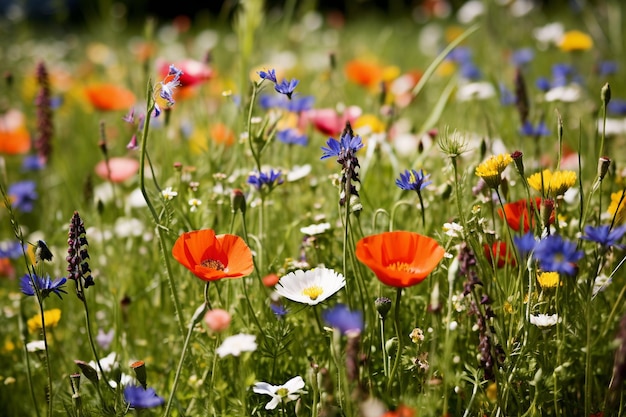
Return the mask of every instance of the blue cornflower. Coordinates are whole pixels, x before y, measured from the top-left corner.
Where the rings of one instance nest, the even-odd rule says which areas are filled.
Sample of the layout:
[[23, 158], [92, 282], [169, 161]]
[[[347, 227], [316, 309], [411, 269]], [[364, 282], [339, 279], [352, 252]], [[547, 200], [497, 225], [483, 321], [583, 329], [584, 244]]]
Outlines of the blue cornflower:
[[306, 135], [300, 134], [298, 130], [294, 129], [286, 129], [278, 131], [276, 136], [279, 141], [283, 143], [291, 145], [295, 145], [306, 146], [308, 143], [308, 139]]
[[617, 98], [612, 98], [610, 102], [608, 103], [607, 108], [607, 112], [613, 115], [622, 116], [626, 115], [626, 100]]
[[523, 66], [531, 62], [534, 58], [534, 53], [533, 49], [529, 48], [522, 48], [513, 52], [511, 56], [511, 63], [516, 66]]
[[463, 78], [474, 81], [481, 79], [482, 74], [478, 67], [474, 63], [470, 62], [461, 63], [460, 72]]
[[602, 77], [615, 74], [618, 72], [619, 66], [617, 62], [609, 60], [605, 60], [598, 63], [597, 70], [598, 74]]
[[458, 63], [462, 63], [469, 62], [472, 57], [472, 53], [470, 49], [466, 47], [457, 47], [450, 51], [446, 58], [451, 61]]
[[8, 190], [8, 194], [12, 202], [12, 206], [23, 212], [30, 212], [33, 210], [34, 202], [37, 199], [38, 195], [35, 190], [36, 185], [34, 181], [27, 180], [23, 181], [17, 182], [9, 186]]
[[540, 268], [544, 271], [549, 272], [557, 272], [569, 275], [574, 275], [576, 271], [575, 263], [583, 257], [583, 251], [577, 250], [576, 243], [564, 239], [558, 235], [551, 235], [538, 242], [535, 248], [533, 256], [539, 263]]
[[41, 277], [34, 275], [32, 282], [30, 275], [26, 274], [20, 279], [20, 286], [22, 293], [28, 296], [33, 296], [37, 293], [33, 285], [33, 280], [35, 284], [40, 291], [43, 298], [45, 298], [52, 293], [56, 294], [61, 299], [61, 293], [68, 294], [62, 287], [66, 283], [67, 279], [65, 277], [52, 281], [49, 276]]
[[315, 101], [315, 96], [296, 96], [286, 102], [284, 108], [290, 112], [299, 113], [309, 110], [311, 110]]
[[500, 103], [504, 106], [508, 106], [512, 105], [516, 103], [516, 98], [513, 92], [507, 88], [504, 84], [505, 83], [499, 83], [500, 101]]
[[324, 311], [323, 316], [324, 320], [332, 327], [338, 329], [343, 334], [350, 332], [362, 332], [364, 328], [364, 323], [362, 313], [359, 311], [352, 311], [348, 309], [348, 307], [342, 304], [339, 304], [332, 309]]
[[0, 241], [0, 258], [16, 259], [22, 256], [23, 252], [22, 245], [17, 241]]
[[602, 225], [597, 227], [589, 226], [585, 226], [585, 234], [580, 238], [595, 242], [605, 247], [618, 246], [616, 242], [620, 241], [626, 232], [626, 224], [613, 229], [608, 225]]
[[295, 79], [288, 81], [286, 79], [282, 79], [281, 83], [276, 83], [275, 86], [275, 90], [279, 93], [286, 95], [290, 100], [295, 89], [299, 82], [299, 80]]
[[557, 63], [552, 66], [552, 86], [557, 87], [564, 86], [568, 84], [568, 78], [573, 75], [573, 68], [569, 64]]
[[405, 172], [400, 174], [400, 178], [395, 180], [396, 185], [400, 188], [404, 190], [412, 190], [418, 192], [420, 191], [433, 182], [431, 181], [426, 181], [430, 176], [430, 174], [424, 174], [422, 170], [418, 171], [414, 170], [405, 170]]
[[270, 304], [270, 307], [272, 311], [276, 317], [281, 318], [285, 316], [288, 312], [287, 308], [281, 303], [274, 303], [274, 302]]
[[21, 167], [23, 172], [35, 171], [39, 171], [45, 167], [45, 161], [37, 155], [29, 155], [24, 157], [22, 161], [22, 165]]
[[334, 156], [338, 158], [338, 162], [341, 163], [348, 157], [352, 157], [357, 151], [363, 147], [361, 136], [353, 136], [350, 132], [346, 132], [339, 140], [330, 137], [327, 142], [327, 148], [323, 147], [321, 148], [324, 153], [320, 159], [323, 159]]
[[537, 88], [543, 92], [546, 92], [550, 90], [552, 86], [548, 78], [546, 77], [541, 77], [537, 78], [536, 83]]
[[534, 137], [548, 136], [551, 132], [547, 127], [544, 121], [539, 122], [535, 128], [530, 121], [526, 120], [522, 126], [519, 130], [520, 134], [525, 136]]
[[264, 109], [279, 108], [284, 108], [284, 102], [288, 100], [284, 96], [264, 94], [259, 97], [259, 103], [260, 107]]
[[529, 232], [521, 236], [515, 236], [513, 239], [516, 246], [521, 257], [525, 257], [532, 252], [537, 244], [537, 242], [532, 232]]
[[142, 386], [128, 385], [124, 389], [124, 397], [126, 401], [131, 407], [136, 409], [157, 407], [163, 405], [165, 401], [164, 398], [158, 396], [153, 388], [144, 389]]
[[276, 76], [275, 69], [270, 69], [267, 71], [258, 71], [258, 75], [259, 75], [261, 79], [267, 80], [271, 81], [276, 84], [277, 80]]
[[258, 191], [262, 191], [264, 188], [268, 188], [270, 192], [275, 186], [283, 183], [283, 179], [281, 177], [281, 171], [276, 171], [272, 169], [268, 172], [255, 172], [249, 175], [246, 183], [253, 185]]

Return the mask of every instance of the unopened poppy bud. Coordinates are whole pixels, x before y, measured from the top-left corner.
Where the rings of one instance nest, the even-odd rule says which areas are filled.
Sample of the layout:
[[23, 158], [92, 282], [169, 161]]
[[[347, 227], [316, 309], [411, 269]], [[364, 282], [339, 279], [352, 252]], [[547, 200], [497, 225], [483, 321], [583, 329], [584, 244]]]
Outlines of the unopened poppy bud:
[[544, 199], [542, 202], [542, 211], [541, 209], [542, 216], [542, 220], [544, 225], [549, 225], [550, 223], [550, 219], [552, 215], [554, 209], [554, 205], [555, 203], [553, 199]]
[[512, 158], [518, 171], [518, 172], [522, 178], [525, 178], [525, 174], [523, 160], [523, 154], [521, 151], [517, 150], [511, 154], [511, 158]]
[[611, 161], [608, 157], [604, 157], [604, 156], [599, 158], [598, 169], [598, 178], [601, 182], [603, 180], [607, 173], [611, 163]]
[[137, 361], [133, 363], [130, 366], [133, 370], [138, 381], [144, 389], [144, 390], [147, 389], [147, 377], [145, 363], [144, 361]]
[[81, 371], [86, 378], [92, 383], [97, 385], [99, 380], [97, 372], [92, 366], [87, 363], [83, 361], [77, 360], [74, 361]]
[[602, 87], [601, 92], [601, 99], [605, 105], [603, 106], [607, 106], [610, 101], [611, 97], [611, 92], [609, 83], [608, 82]]
[[390, 299], [386, 297], [380, 297], [375, 300], [375, 307], [378, 312], [381, 319], [384, 320], [386, 317], [391, 308], [392, 303]]
[[183, 166], [181, 162], [174, 162], [173, 166], [176, 171], [179, 172], [182, 170]]
[[236, 213], [239, 209], [243, 215], [245, 214], [246, 208], [246, 201], [245, 196], [242, 190], [238, 189], [234, 189], [231, 193], [231, 209], [233, 213]]

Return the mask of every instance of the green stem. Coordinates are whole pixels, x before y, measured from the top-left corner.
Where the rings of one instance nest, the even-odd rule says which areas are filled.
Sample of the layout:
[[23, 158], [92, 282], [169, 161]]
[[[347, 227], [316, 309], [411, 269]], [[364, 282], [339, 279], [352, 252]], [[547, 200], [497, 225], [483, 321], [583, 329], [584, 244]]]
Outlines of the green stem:
[[101, 365], [99, 357], [97, 352], [95, 346], [91, 329], [89, 312], [87, 302], [85, 296], [83, 292], [80, 298], [82, 302], [84, 307], [85, 315], [86, 328], [90, 346], [93, 355], [99, 370], [102, 378], [107, 386], [110, 387], [110, 385], [105, 373]]
[[190, 340], [195, 326], [201, 319], [203, 317], [207, 307], [206, 303], [203, 303], [195, 312], [190, 323], [181, 354], [178, 365], [177, 367], [173, 385], [171, 391], [166, 407], [164, 414], [164, 417], [168, 417], [170, 412], [177, 388], [182, 370]]
[[385, 319], [380, 315], [380, 329], [381, 349], [383, 361], [383, 368], [384, 376], [387, 377], [389, 376], [389, 360], [387, 351], [384, 333], [384, 327]]
[[[387, 392], [390, 392], [393, 380], [397, 371], [401, 356], [403, 347], [403, 339], [401, 334], [400, 317], [400, 304], [402, 292], [402, 287], [397, 288], [395, 309], [394, 312], [394, 323], [396, 332], [397, 344], [397, 348], [393, 366], [389, 375], [387, 386]], [[400, 380], [400, 388], [402, 388], [401, 378]]]
[[170, 289], [179, 328], [181, 335], [184, 334], [184, 322], [180, 303], [178, 297], [178, 293], [172, 272], [169, 254], [166, 250], [164, 232], [159, 220], [159, 217], [150, 199], [146, 190], [145, 179], [145, 166], [147, 150], [147, 143], [151, 116], [155, 108], [154, 98], [152, 97], [153, 91], [151, 83], [149, 81], [147, 93], [147, 111], [142, 132], [141, 143], [139, 174], [141, 192], [152, 216], [155, 224], [159, 240], [159, 245], [166, 268], [168, 282]]

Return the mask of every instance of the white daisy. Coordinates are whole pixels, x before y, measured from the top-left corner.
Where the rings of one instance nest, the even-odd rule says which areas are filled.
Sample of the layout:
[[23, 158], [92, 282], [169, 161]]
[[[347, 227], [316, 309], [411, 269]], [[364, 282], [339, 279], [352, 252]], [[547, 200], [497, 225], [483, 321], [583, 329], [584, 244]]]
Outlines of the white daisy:
[[330, 223], [326, 222], [322, 223], [316, 224], [312, 224], [308, 226], [300, 228], [300, 232], [307, 235], [312, 236], [322, 234], [326, 231], [330, 229], [331, 227]]
[[193, 212], [197, 211], [199, 205], [200, 206], [202, 203], [202, 201], [196, 198], [191, 198], [190, 200], [189, 198], [188, 204], [191, 206], [190, 211]]
[[579, 86], [575, 84], [571, 84], [566, 86], [561, 86], [553, 88], [546, 92], [544, 97], [547, 102], [561, 101], [562, 102], [574, 102], [578, 101], [581, 95], [581, 90]]
[[220, 346], [216, 349], [216, 353], [222, 358], [228, 355], [239, 356], [244, 352], [252, 352], [256, 350], [257, 346], [255, 339], [256, 339], [256, 336], [247, 334], [239, 334], [228, 337], [224, 340]]
[[550, 315], [544, 314], [539, 314], [537, 315], [530, 315], [530, 323], [535, 325], [540, 328], [544, 328], [554, 326], [560, 320], [557, 314]]
[[296, 376], [288, 381], [283, 385], [275, 386], [265, 382], [258, 382], [253, 386], [253, 390], [255, 393], [268, 395], [272, 396], [272, 400], [266, 404], [265, 409], [270, 410], [275, 409], [282, 401], [284, 403], [298, 399], [299, 395], [304, 387], [305, 384], [301, 376]]
[[161, 191], [162, 197], [166, 200], [171, 200], [179, 194], [175, 191], [173, 191], [172, 187], [167, 187]]
[[336, 273], [334, 270], [326, 268], [316, 268], [308, 271], [298, 270], [290, 273], [282, 277], [279, 281], [276, 287], [276, 292], [283, 297], [296, 302], [312, 305], [315, 305], [327, 299], [345, 286], [345, 280], [342, 274]]
[[490, 98], [496, 96], [496, 91], [494, 87], [491, 83], [484, 81], [480, 82], [474, 82], [460, 85], [457, 90], [456, 97], [458, 101], [482, 100]]

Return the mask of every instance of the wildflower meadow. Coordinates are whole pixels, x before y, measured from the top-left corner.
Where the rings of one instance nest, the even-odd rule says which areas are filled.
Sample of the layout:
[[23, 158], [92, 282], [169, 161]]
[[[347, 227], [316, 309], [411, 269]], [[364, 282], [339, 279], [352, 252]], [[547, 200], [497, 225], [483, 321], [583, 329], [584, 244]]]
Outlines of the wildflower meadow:
[[529, 0], [494, 0], [393, 2], [387, 11], [372, 12], [373, 2], [351, 3], [341, 12], [310, 2], [223, 1], [217, 11], [177, 16], [175, 2], [168, 17], [137, 13], [122, 2], [98, 1], [82, 10], [82, 21], [71, 23], [61, 9], [43, 19], [33, 19], [22, 2], [10, 2], [0, 17], [0, 316], [0, 416], [311, 416], [315, 417], [512, 416], [626, 416], [626, 152], [626, 7], [621, 0], [536, 2]]

